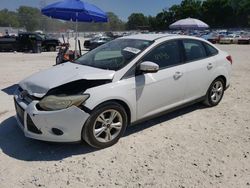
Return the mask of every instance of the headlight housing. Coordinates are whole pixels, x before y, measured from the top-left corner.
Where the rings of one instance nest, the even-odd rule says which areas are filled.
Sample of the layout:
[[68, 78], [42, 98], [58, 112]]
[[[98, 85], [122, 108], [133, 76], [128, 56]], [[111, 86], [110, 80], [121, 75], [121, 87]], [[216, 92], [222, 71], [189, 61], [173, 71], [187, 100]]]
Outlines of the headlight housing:
[[38, 103], [41, 109], [42, 108], [44, 110], [51, 111], [65, 109], [69, 107], [74, 105], [77, 106], [81, 105], [84, 102], [88, 99], [90, 95], [88, 94], [81, 94], [83, 95], [78, 95], [64, 96], [60, 96], [50, 95], [45, 97]]

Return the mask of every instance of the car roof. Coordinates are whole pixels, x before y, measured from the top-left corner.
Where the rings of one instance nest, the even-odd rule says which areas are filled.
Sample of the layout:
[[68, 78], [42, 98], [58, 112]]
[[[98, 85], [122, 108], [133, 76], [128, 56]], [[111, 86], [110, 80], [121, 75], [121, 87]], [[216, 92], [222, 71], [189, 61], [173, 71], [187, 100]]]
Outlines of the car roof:
[[185, 35], [173, 34], [136, 34], [138, 35], [133, 35], [122, 37], [122, 39], [136, 39], [140, 40], [155, 41], [161, 39], [190, 39], [202, 40], [205, 41], [202, 39], [197, 37]]
[[122, 37], [122, 39], [134, 39], [143, 40], [154, 41], [161, 38], [165, 37], [169, 37], [176, 36], [176, 34], [138, 34], [134, 35], [131, 35]]
[[208, 41], [202, 38], [198, 37], [185, 35], [173, 34], [139, 34], [135, 35], [132, 35], [119, 38], [118, 40], [121, 39], [131, 39], [140, 40], [155, 41], [159, 40], [161, 41], [175, 39], [190, 39], [202, 41], [206, 43], [208, 43], [212, 46], [218, 50], [221, 50], [216, 47], [216, 46], [212, 44]]

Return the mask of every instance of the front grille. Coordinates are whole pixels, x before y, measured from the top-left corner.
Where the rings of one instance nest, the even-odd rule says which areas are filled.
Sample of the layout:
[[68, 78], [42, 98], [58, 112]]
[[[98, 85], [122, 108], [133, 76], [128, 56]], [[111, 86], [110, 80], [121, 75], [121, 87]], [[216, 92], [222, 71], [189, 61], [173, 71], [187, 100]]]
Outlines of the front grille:
[[29, 114], [27, 114], [27, 129], [31, 132], [38, 134], [42, 134], [42, 132], [36, 127]]
[[[29, 104], [34, 100], [39, 100], [39, 99], [33, 96], [28, 94], [29, 93], [25, 93], [25, 95], [23, 95], [21, 100], [27, 104]], [[18, 89], [18, 97], [20, 98], [21, 93], [24, 91], [20, 86]]]
[[24, 125], [24, 111], [20, 105], [19, 107], [19, 105], [15, 100], [14, 102], [17, 115], [18, 118], [22, 125], [23, 127]]

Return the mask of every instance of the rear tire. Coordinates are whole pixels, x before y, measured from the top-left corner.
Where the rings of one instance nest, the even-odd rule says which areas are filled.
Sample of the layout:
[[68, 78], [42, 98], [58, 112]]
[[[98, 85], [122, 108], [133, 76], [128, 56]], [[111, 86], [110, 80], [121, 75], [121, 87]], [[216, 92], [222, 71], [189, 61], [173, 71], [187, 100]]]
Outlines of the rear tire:
[[98, 106], [95, 108], [86, 122], [83, 128], [82, 133], [82, 138], [91, 146], [99, 149], [109, 147], [117, 143], [125, 131], [128, 123], [128, 117], [126, 112], [122, 105], [119, 104], [115, 102], [109, 102]]
[[218, 105], [222, 99], [224, 94], [225, 86], [224, 80], [222, 78], [218, 78], [214, 80], [210, 86], [207, 92], [205, 102], [204, 100], [204, 104], [210, 107], [212, 107]]

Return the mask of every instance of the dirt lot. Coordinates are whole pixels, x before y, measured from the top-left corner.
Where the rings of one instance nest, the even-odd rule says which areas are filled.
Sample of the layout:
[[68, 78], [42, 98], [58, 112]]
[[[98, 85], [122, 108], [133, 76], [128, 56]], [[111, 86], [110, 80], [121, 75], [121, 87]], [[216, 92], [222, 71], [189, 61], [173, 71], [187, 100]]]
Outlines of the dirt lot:
[[35, 72], [50, 67], [54, 64], [56, 53], [28, 54], [0, 53], [0, 60], [0, 150], [0, 188], [19, 187], [136, 187], [208, 187], [233, 188], [250, 187], [250, 46], [231, 45], [219, 46], [230, 53], [234, 60], [231, 88], [226, 91], [223, 101], [216, 108], [206, 108], [199, 104], [194, 105], [129, 128], [123, 138], [115, 146], [101, 150], [95, 150], [84, 144], [59, 144], [42, 142], [25, 138], [22, 132], [16, 125], [12, 94], [18, 81]]

